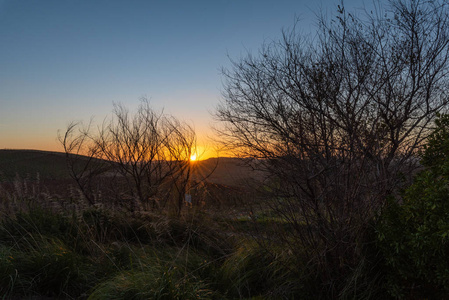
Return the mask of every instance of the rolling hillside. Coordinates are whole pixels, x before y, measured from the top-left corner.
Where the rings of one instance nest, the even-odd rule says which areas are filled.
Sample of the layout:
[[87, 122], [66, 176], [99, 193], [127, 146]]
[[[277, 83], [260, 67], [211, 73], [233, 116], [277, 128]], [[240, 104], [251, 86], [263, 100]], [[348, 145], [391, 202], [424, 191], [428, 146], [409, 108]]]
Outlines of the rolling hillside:
[[65, 157], [63, 153], [43, 151], [33, 150], [0, 150], [0, 181], [8, 181], [13, 180], [17, 175], [21, 178], [26, 178], [35, 179], [38, 175], [40, 179], [66, 179], [70, 178], [67, 170]]
[[[9, 181], [13, 180], [18, 176], [23, 179], [28, 178], [32, 180], [37, 178], [38, 174], [40, 180], [64, 180], [70, 178], [67, 168], [65, 154], [58, 152], [53, 152], [34, 150], [0, 150], [0, 181]], [[211, 158], [207, 160], [195, 162], [196, 165], [194, 179], [200, 180], [204, 178], [209, 182], [231, 186], [245, 186], [250, 181], [255, 178], [260, 178], [261, 174], [253, 171], [250, 167], [244, 165], [238, 158]]]

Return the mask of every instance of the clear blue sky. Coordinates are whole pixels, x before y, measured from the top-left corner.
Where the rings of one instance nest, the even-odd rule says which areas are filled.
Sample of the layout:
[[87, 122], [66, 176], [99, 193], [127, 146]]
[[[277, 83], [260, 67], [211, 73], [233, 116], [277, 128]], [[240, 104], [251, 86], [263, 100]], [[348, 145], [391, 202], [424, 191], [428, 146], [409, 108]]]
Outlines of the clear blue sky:
[[[332, 15], [339, 0], [306, 1], [302, 0], [228, 0], [186, 1], [46, 0], [0, 0], [0, 148], [17, 148], [49, 150], [61, 150], [57, 141], [57, 129], [63, 130], [71, 120], [89, 120], [92, 115], [100, 123], [105, 116], [111, 114], [113, 102], [120, 102], [132, 109], [137, 106], [141, 97], [148, 97], [156, 109], [164, 108], [166, 112], [193, 124], [201, 135], [211, 134], [208, 127], [213, 121], [210, 112], [214, 110], [221, 96], [221, 84], [220, 68], [229, 65], [228, 56], [236, 59], [249, 51], [256, 53], [260, 45], [265, 41], [278, 38], [282, 28], [291, 26], [297, 16], [301, 19], [300, 25], [305, 32], [313, 31], [317, 13], [322, 9]], [[362, 1], [345, 1], [345, 6], [350, 9], [363, 7]]]

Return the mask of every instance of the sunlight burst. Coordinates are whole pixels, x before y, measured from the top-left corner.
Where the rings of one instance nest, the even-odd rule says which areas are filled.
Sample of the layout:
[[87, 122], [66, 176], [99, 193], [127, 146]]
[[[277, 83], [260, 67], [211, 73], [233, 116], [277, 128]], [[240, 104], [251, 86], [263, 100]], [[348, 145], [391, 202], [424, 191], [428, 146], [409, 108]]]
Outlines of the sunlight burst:
[[190, 161], [196, 161], [197, 159], [197, 155], [196, 154], [192, 154], [190, 157]]

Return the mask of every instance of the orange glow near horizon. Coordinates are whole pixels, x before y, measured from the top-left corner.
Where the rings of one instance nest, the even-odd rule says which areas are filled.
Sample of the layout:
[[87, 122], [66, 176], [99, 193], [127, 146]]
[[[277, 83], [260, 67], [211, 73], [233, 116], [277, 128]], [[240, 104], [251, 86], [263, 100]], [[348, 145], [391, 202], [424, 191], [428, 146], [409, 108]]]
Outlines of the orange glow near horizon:
[[212, 158], [218, 157], [220, 152], [215, 149], [218, 148], [210, 144], [202, 143], [193, 148], [191, 154], [190, 161], [194, 162], [199, 161], [206, 160]]
[[[16, 135], [13, 139], [12, 137], [0, 141], [0, 149], [21, 150], [36, 150], [41, 151], [64, 152], [63, 147], [55, 137], [39, 136], [32, 139], [27, 139], [21, 136]], [[233, 156], [232, 154], [219, 148], [221, 146], [205, 138], [199, 138], [197, 144], [191, 150], [191, 156], [188, 157], [189, 161], [196, 162], [222, 156]], [[82, 155], [87, 153], [78, 153]]]

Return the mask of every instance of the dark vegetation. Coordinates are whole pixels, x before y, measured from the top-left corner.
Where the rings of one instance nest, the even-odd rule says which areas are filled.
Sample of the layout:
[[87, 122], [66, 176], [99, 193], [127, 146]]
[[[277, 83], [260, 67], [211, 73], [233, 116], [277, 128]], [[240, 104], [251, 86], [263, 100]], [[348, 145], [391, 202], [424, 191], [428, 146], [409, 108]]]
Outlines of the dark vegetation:
[[[43, 172], [37, 175], [24, 178], [12, 176], [0, 184], [1, 211], [0, 240], [0, 293], [7, 299], [37, 298], [42, 297], [76, 299], [186, 299], [239, 298], [243, 288], [246, 295], [258, 294], [247, 289], [245, 280], [239, 282], [240, 267], [250, 270], [255, 266], [259, 267], [258, 253], [254, 248], [255, 244], [249, 236], [251, 232], [251, 219], [247, 209], [256, 201], [249, 197], [249, 191], [238, 185], [230, 186], [215, 182], [203, 182], [191, 190], [192, 204], [185, 203], [182, 216], [167, 207], [154, 212], [145, 210], [132, 211], [105, 196], [92, 205], [84, 199], [73, 180], [48, 180], [51, 174]], [[18, 160], [22, 157], [31, 158], [30, 165], [44, 157], [46, 152], [11, 151], [3, 153]], [[212, 160], [196, 162], [199, 169], [214, 169], [225, 174], [227, 167]], [[246, 168], [233, 165], [231, 169], [236, 174], [240, 171], [242, 177], [247, 177], [249, 172]], [[256, 255], [243, 266], [241, 259], [247, 255]], [[66, 165], [54, 163], [53, 168], [66, 169]], [[227, 164], [232, 164], [238, 159], [226, 159]], [[108, 188], [103, 188], [98, 193], [106, 193]], [[78, 156], [84, 160], [89, 158]]]
[[0, 151], [0, 165], [3, 171], [0, 193], [2, 211], [0, 227], [0, 292], [6, 299], [39, 298], [93, 299], [449, 299], [449, 118], [447, 114], [448, 96], [449, 20], [447, 3], [437, 1], [392, 1], [387, 9], [381, 8], [362, 17], [346, 12], [342, 6], [333, 20], [320, 19], [320, 30], [313, 40], [300, 36], [294, 29], [284, 31], [282, 40], [264, 45], [257, 56], [250, 55], [234, 62], [232, 68], [223, 72], [225, 78], [223, 100], [215, 116], [224, 123], [220, 135], [225, 145], [243, 159], [232, 158], [194, 162], [188, 160], [197, 143], [191, 126], [163, 113], [154, 111], [145, 100], [134, 115], [116, 104], [113, 118], [104, 121], [101, 127], [73, 123], [59, 136], [65, 154], [19, 151]]

